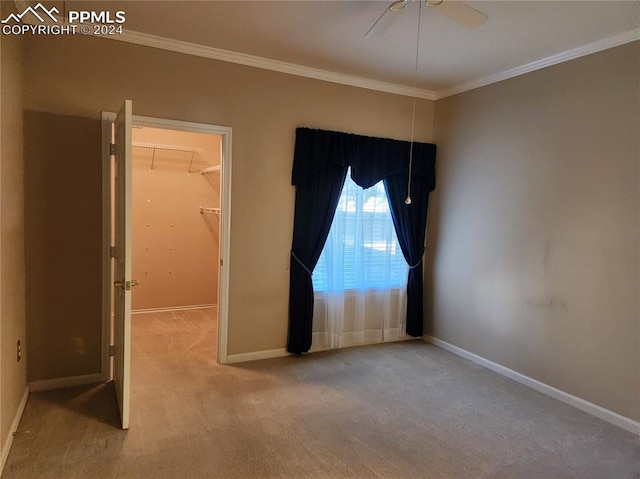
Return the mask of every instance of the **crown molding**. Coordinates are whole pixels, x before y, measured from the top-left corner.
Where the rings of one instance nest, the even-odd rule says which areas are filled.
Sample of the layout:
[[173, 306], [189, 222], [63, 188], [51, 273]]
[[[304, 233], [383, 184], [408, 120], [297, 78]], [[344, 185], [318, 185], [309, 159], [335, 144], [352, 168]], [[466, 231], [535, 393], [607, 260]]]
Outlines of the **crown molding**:
[[485, 86], [584, 56], [640, 40], [640, 30], [635, 29], [554, 55], [505, 71], [436, 91], [409, 87], [404, 85], [368, 79], [256, 56], [167, 38], [134, 31], [126, 31], [121, 35], [101, 36], [105, 38], [195, 56], [233, 63], [340, 84], [400, 95], [430, 100], [437, 100]]
[[640, 30], [635, 29], [613, 36], [579, 47], [565, 51], [524, 65], [499, 73], [487, 76], [479, 79], [461, 83], [445, 89], [441, 90], [435, 92], [435, 100], [439, 100], [451, 96], [495, 83], [571, 60], [636, 41], [640, 40]]
[[[508, 70], [459, 84], [438, 91], [410, 87], [403, 85], [364, 78], [266, 58], [168, 38], [134, 31], [126, 30], [120, 35], [103, 35], [99, 37], [195, 56], [258, 68], [350, 86], [434, 101], [492, 84], [584, 56], [640, 40], [640, 29], [634, 29], [583, 46], [572, 49]], [[22, 10], [28, 6], [28, 0], [13, 0], [16, 7]]]
[[295, 64], [242, 53], [186, 42], [134, 31], [125, 31], [120, 35], [107, 35], [101, 37], [144, 46], [195, 56], [269, 70], [284, 73], [356, 87], [431, 100], [435, 100], [436, 95], [434, 91], [415, 88], [397, 84], [368, 79]]
[[[350, 86], [406, 96], [430, 100], [436, 100], [436, 91], [421, 89], [393, 83], [363, 78], [266, 58], [178, 40], [171, 39], [164, 37], [125, 29], [121, 35], [101, 35], [97, 38], [121, 41], [163, 50], [248, 66]], [[23, 10], [28, 7], [28, 2], [24, 0], [14, 0], [14, 3], [19, 10]], [[64, 18], [57, 16], [59, 22], [65, 23]], [[27, 19], [26, 23], [36, 23]]]

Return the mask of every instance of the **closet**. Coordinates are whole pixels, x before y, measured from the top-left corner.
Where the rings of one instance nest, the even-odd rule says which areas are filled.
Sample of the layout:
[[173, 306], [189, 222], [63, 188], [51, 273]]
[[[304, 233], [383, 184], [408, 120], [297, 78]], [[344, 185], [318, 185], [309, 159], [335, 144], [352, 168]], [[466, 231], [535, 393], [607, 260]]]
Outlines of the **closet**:
[[142, 127], [132, 129], [132, 277], [140, 281], [132, 295], [133, 326], [144, 315], [135, 313], [154, 313], [214, 309], [218, 302], [221, 178], [222, 156], [222, 136]]

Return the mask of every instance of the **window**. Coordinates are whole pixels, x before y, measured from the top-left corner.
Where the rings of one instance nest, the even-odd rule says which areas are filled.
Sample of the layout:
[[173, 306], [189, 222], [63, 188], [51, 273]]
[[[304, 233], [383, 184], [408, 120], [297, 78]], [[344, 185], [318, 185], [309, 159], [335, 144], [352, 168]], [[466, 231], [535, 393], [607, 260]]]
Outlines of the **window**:
[[313, 273], [314, 291], [336, 291], [397, 288], [407, 286], [408, 267], [399, 245], [393, 223], [383, 182], [378, 183], [369, 189], [364, 190], [352, 181], [349, 172], [338, 203], [332, 226], [322, 253]]

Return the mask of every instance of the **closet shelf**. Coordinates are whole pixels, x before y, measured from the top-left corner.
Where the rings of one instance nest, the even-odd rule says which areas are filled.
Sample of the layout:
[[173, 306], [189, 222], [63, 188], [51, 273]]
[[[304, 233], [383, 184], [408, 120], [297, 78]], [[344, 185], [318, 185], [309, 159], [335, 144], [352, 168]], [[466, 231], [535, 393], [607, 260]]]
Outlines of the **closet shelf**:
[[216, 171], [220, 171], [221, 167], [220, 165], [216, 165], [209, 167], [201, 169], [200, 168], [200, 173], [204, 174], [204, 173]]
[[214, 208], [208, 207], [204, 207], [200, 206], [199, 208], [199, 212], [202, 213], [210, 213], [218, 215], [220, 214], [220, 208], [212, 207]]
[[137, 142], [135, 141], [131, 143], [133, 147], [141, 148], [154, 149], [170, 150], [174, 151], [195, 152], [203, 152], [204, 150], [203, 148], [199, 148], [180, 146], [160, 144], [155, 143]]
[[199, 148], [182, 146], [170, 145], [153, 143], [141, 142], [137, 142], [132, 142], [132, 147], [137, 148], [152, 149], [153, 151], [152, 156], [151, 169], [153, 169], [155, 158], [155, 154], [156, 150], [178, 151], [183, 152], [190, 152], [191, 156], [189, 166], [189, 171], [191, 174], [191, 168], [193, 161], [195, 153], [200, 153], [204, 152], [204, 148]]

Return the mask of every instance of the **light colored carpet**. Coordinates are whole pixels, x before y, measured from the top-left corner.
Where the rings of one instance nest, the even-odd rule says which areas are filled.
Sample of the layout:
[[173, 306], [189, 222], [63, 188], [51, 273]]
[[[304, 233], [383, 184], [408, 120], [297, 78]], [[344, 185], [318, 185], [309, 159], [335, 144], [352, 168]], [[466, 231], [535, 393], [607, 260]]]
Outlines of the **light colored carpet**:
[[3, 478], [261, 478], [265, 477], [318, 478], [574, 478], [623, 479], [640, 477], [640, 438], [419, 340], [224, 366], [215, 364], [215, 316], [211, 310], [134, 316], [133, 326], [132, 418], [130, 431], [117, 430], [118, 415], [111, 383], [31, 394], [4, 472]]

